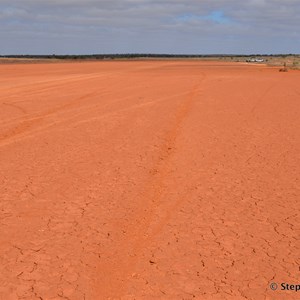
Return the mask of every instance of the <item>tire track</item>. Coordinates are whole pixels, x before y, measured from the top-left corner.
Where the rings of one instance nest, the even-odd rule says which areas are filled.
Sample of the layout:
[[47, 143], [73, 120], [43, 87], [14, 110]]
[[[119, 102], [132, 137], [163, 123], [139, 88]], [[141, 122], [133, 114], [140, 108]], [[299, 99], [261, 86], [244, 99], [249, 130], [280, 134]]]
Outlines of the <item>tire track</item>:
[[[119, 257], [114, 257], [113, 265], [103, 262], [104, 266], [100, 265], [98, 269], [100, 275], [95, 290], [101, 289], [101, 293], [105, 299], [118, 299], [125, 295], [132, 274], [141, 256], [143, 250], [159, 232], [163, 229], [169, 218], [176, 209], [179, 203], [172, 207], [171, 211], [167, 212], [166, 216], [149, 232], [152, 223], [155, 217], [155, 213], [159, 208], [163, 200], [163, 195], [166, 190], [165, 181], [168, 175], [170, 158], [176, 150], [175, 147], [177, 138], [183, 125], [185, 120], [192, 109], [196, 95], [199, 94], [201, 85], [206, 77], [203, 73], [203, 78], [193, 87], [189, 94], [178, 107], [176, 115], [172, 125], [165, 137], [165, 142], [159, 149], [158, 161], [152, 171], [152, 178], [150, 178], [141, 196], [145, 201], [140, 202], [146, 205], [140, 205], [129, 219], [134, 221], [125, 225], [124, 231], [130, 233], [130, 237], [120, 241], [120, 245], [116, 247], [121, 255], [123, 253], [128, 253], [129, 255], [125, 260], [123, 256]], [[102, 270], [110, 270], [119, 276], [113, 276], [113, 281], [104, 274]]]
[[[15, 87], [10, 88], [2, 89], [2, 92], [9, 93], [15, 93], [15, 89], [26, 89], [27, 91], [24, 90], [22, 94], [23, 97], [32, 96], [37, 94], [37, 92], [39, 93], [48, 92], [64, 86], [67, 84], [75, 84], [79, 81], [80, 82], [86, 80], [98, 79], [96, 78], [107, 76], [107, 74], [97, 74], [91, 75], [85, 74], [87, 75], [82, 75], [62, 77], [58, 79], [40, 81], [36, 81], [30, 84], [17, 86]], [[14, 95], [10, 96], [14, 98]], [[10, 97], [5, 97], [8, 98]]]
[[[99, 116], [92, 118], [88, 118], [80, 121], [76, 121], [76, 119], [97, 111], [98, 105], [89, 106], [88, 108], [81, 112], [76, 114], [72, 114], [72, 117], [65, 118], [62, 120], [57, 120], [54, 122], [48, 123], [41, 127], [36, 127], [31, 130], [25, 134], [18, 135], [12, 139], [4, 140], [2, 144], [0, 138], [0, 147], [10, 144], [10, 143], [33, 137], [39, 134], [45, 133], [46, 131], [50, 130], [58, 125], [67, 124], [73, 123], [73, 126], [97, 121], [108, 117], [112, 115], [117, 115], [123, 112], [136, 109], [143, 108], [147, 106], [152, 106], [164, 101], [170, 100], [175, 96], [166, 97], [159, 100], [155, 100], [144, 103], [138, 103], [126, 108], [122, 108], [118, 110], [110, 112], [104, 113], [106, 112], [99, 111]], [[114, 104], [124, 101], [122, 98], [111, 103]], [[182, 96], [186, 95], [185, 92]]]
[[0, 136], [0, 147], [4, 141], [5, 142], [6, 142], [15, 138], [16, 137], [22, 136], [33, 129], [34, 127], [39, 126], [44, 119], [61, 111], [65, 109], [70, 108], [87, 99], [90, 97], [94, 96], [97, 92], [93, 92], [84, 95], [76, 100], [72, 100], [60, 106], [50, 109], [35, 117], [32, 117], [25, 120], [19, 123], [19, 124], [3, 133]]
[[[46, 124], [42, 127], [38, 125], [45, 119], [45, 118], [61, 111], [68, 108], [75, 107], [81, 102], [85, 100], [95, 96], [101, 93], [101, 96], [105, 96], [102, 91], [97, 90], [90, 93], [84, 95], [76, 100], [72, 100], [62, 105], [48, 110], [34, 117], [23, 117], [21, 122], [17, 125], [10, 129], [0, 135], [0, 147], [18, 139], [22, 139], [29, 136], [33, 136], [32, 132], [36, 133], [44, 131], [44, 129], [48, 128], [54, 125], [65, 123], [74, 120], [79, 116], [82, 116], [89, 113], [94, 110], [98, 106], [91, 107], [77, 114], [73, 115], [69, 118], [64, 118], [64, 119], [50, 124]], [[100, 119], [109, 115], [119, 113], [123, 111], [134, 109], [138, 107], [153, 104], [173, 98], [173, 96], [169, 97], [166, 97], [157, 101], [153, 100], [148, 103], [136, 104], [132, 106], [120, 109], [112, 112], [101, 114], [97, 117], [93, 119], [89, 119], [83, 120], [77, 123], [78, 124]], [[124, 100], [123, 98], [109, 103], [114, 105]], [[15, 121], [19, 121], [20, 118], [14, 120], [14, 122], [7, 122], [5, 125], [9, 126], [10, 124], [14, 125]], [[13, 104], [6, 104], [9, 106], [13, 106], [17, 109], [17, 105]], [[126, 88], [129, 90], [131, 88], [130, 86]], [[184, 93], [182, 96], [186, 95], [188, 93]]]
[[13, 103], [8, 103], [4, 102], [1, 104], [9, 107], [11, 107], [17, 110], [23, 114], [27, 114], [27, 111], [23, 108], [20, 106]]

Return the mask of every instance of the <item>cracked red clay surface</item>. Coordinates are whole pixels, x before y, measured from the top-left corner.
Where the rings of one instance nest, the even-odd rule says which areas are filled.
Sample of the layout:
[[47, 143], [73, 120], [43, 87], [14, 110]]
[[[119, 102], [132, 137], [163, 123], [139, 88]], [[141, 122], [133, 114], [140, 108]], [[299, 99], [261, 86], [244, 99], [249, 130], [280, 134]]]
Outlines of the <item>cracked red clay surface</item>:
[[101, 62], [19, 65], [0, 65], [0, 300], [67, 299], [290, 299], [299, 299], [300, 294], [292, 291], [272, 291], [269, 287], [270, 282], [299, 284], [299, 255], [300, 99], [300, 72], [279, 73], [277, 68], [217, 62], [176, 61], [139, 61], [135, 62]]

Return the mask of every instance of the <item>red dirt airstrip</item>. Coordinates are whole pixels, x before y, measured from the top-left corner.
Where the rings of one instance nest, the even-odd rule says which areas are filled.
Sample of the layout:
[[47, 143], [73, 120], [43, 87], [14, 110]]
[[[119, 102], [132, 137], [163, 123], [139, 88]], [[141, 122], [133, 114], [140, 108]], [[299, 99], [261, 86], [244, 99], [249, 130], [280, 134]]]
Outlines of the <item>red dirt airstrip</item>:
[[[275, 68], [234, 63], [188, 61], [127, 61], [48, 64], [26, 64], [0, 65], [0, 300], [110, 299], [299, 299], [300, 292], [281, 290], [281, 283], [299, 284], [300, 106], [300, 72], [281, 73]], [[277, 292], [270, 289], [270, 283], [278, 283]]]

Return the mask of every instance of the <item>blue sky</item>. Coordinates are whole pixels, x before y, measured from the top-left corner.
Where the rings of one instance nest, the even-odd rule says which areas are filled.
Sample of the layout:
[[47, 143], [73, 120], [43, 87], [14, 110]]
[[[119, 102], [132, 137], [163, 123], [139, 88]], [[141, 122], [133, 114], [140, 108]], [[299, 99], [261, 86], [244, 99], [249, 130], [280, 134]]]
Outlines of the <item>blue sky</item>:
[[245, 1], [227, 0], [163, 0], [14, 0], [0, 0], [0, 54], [82, 54], [105, 53], [151, 53], [230, 54], [241, 53], [245, 54], [260, 53], [300, 53], [300, 0], [249, 0]]
[[219, 10], [214, 10], [205, 15], [199, 15], [192, 13], [188, 13], [181, 15], [177, 17], [177, 21], [182, 22], [188, 22], [192, 20], [201, 20], [210, 21], [214, 23], [221, 24], [225, 24], [233, 21], [228, 17], [225, 16], [223, 11]]

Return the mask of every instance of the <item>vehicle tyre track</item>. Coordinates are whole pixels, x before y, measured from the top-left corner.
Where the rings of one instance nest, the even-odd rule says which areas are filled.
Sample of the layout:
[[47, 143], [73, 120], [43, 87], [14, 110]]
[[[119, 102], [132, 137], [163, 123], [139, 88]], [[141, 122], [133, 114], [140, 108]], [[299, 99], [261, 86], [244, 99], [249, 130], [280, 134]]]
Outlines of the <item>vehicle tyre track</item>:
[[14, 140], [16, 137], [23, 136], [33, 129], [34, 127], [39, 126], [44, 119], [65, 109], [70, 108], [77, 105], [81, 102], [96, 94], [98, 92], [93, 92], [84, 95], [76, 100], [72, 100], [62, 105], [48, 110], [34, 117], [30, 117], [30, 118], [24, 120], [14, 127], [8, 130], [0, 135], [0, 147], [4, 141], [5, 142], [6, 142], [10, 140]]
[[119, 299], [126, 294], [127, 287], [137, 264], [141, 256], [143, 250], [159, 232], [163, 229], [172, 213], [177, 207], [179, 203], [172, 207], [171, 211], [167, 212], [164, 218], [156, 225], [152, 229], [151, 226], [156, 214], [155, 213], [159, 208], [163, 200], [162, 197], [165, 190], [165, 180], [168, 176], [169, 166], [168, 161], [176, 149], [176, 141], [185, 120], [192, 109], [196, 95], [198, 95], [202, 84], [205, 78], [205, 74], [202, 74], [203, 78], [194, 86], [187, 97], [180, 103], [171, 128], [167, 133], [165, 137], [165, 141], [159, 149], [159, 159], [154, 167], [150, 172], [151, 176], [141, 196], [144, 200], [145, 206], [142, 205], [137, 208], [130, 220], [135, 220], [123, 229], [131, 235], [125, 240], [121, 241], [121, 245], [118, 245], [118, 251], [121, 253], [128, 253], [129, 257], [114, 257], [114, 266], [107, 266], [106, 264], [104, 269], [109, 269], [114, 270], [116, 274], [119, 274], [119, 278], [114, 277], [115, 281], [111, 282], [101, 271], [102, 265], [98, 267], [100, 275], [97, 281], [97, 286], [96, 291], [100, 289], [105, 299]]

